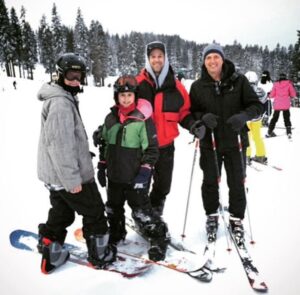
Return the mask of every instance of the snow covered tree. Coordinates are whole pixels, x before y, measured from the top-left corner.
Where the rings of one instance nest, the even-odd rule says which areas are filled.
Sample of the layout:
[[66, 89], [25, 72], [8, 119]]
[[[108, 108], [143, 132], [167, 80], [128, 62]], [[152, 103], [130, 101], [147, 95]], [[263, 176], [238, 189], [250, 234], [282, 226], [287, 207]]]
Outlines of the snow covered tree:
[[38, 38], [40, 53], [40, 61], [46, 69], [46, 73], [50, 73], [50, 80], [55, 68], [56, 57], [55, 55], [53, 43], [53, 35], [50, 27], [47, 22], [46, 17], [47, 16], [43, 15], [38, 30]]
[[191, 78], [196, 79], [199, 75], [201, 70], [201, 66], [200, 62], [201, 58], [201, 53], [200, 46], [197, 45], [196, 42], [192, 42], [191, 47], [191, 67], [192, 71], [191, 72]]
[[90, 53], [89, 57], [91, 62], [91, 72], [94, 78], [95, 85], [100, 86], [104, 86], [104, 79], [107, 75], [107, 69], [108, 59], [107, 54], [108, 48], [106, 38], [101, 24], [97, 21], [92, 21], [91, 24], [89, 34], [89, 47]]
[[74, 33], [73, 28], [69, 28], [65, 26], [63, 28], [64, 33], [65, 45], [65, 51], [68, 52], [74, 52]]
[[292, 62], [294, 71], [297, 76], [297, 79], [300, 80], [300, 30], [297, 30], [298, 41], [297, 42], [294, 47], [294, 49], [292, 57]]
[[144, 42], [143, 35], [142, 33], [135, 32], [131, 32], [129, 36], [129, 41], [130, 39], [129, 46], [129, 50], [132, 57], [133, 58], [131, 67], [131, 72], [132, 74], [136, 74], [144, 67], [145, 63], [145, 46]]
[[117, 54], [119, 50], [118, 51], [120, 40], [118, 34], [114, 35], [110, 37], [108, 33], [106, 33], [106, 38], [108, 46], [108, 54], [107, 52], [108, 58], [108, 74], [112, 76], [114, 76], [118, 74], [118, 68], [119, 70], [118, 62], [118, 58]]
[[24, 49], [23, 56], [23, 62], [24, 66], [27, 71], [27, 76], [28, 78], [33, 80], [33, 69], [35, 69], [35, 64], [36, 64], [38, 60], [37, 55], [37, 43], [36, 36], [29, 23], [25, 22], [22, 33], [24, 38], [27, 42], [23, 42], [23, 51]]
[[52, 14], [52, 22], [51, 26], [52, 34], [53, 38], [52, 38], [54, 54], [56, 58], [57, 59], [61, 54], [65, 52], [65, 47], [64, 33], [60, 18], [57, 12], [57, 9], [55, 3], [53, 3]]
[[19, 68], [19, 76], [21, 79], [22, 75], [21, 66], [23, 55], [23, 46], [22, 33], [20, 23], [18, 17], [14, 8], [12, 6], [10, 13], [10, 20], [11, 40], [10, 40], [13, 50], [13, 64], [18, 66]]
[[7, 76], [11, 76], [14, 75], [13, 66], [13, 48], [11, 42], [10, 26], [10, 22], [6, 6], [4, 0], [0, 0], [0, 49], [1, 47], [0, 54], [0, 63], [5, 65]]
[[88, 37], [89, 39], [88, 29], [85, 24], [80, 8], [78, 8], [77, 13], [76, 22], [74, 30], [74, 45], [75, 53], [77, 53], [81, 56], [89, 63], [88, 60], [89, 53], [88, 52], [88, 48], [89, 42]]

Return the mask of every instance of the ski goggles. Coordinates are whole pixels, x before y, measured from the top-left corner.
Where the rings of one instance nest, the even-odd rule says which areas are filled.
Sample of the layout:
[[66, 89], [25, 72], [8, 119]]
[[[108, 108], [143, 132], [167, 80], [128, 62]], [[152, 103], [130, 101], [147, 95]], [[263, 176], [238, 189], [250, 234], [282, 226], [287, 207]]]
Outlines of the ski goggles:
[[138, 84], [137, 81], [134, 76], [122, 76], [124, 77], [120, 77], [116, 82], [114, 86], [114, 91], [117, 92], [136, 92], [138, 88]]
[[68, 70], [65, 75], [65, 78], [70, 81], [72, 81], [76, 80], [80, 82], [81, 82], [82, 78], [82, 73], [81, 71], [73, 70]]

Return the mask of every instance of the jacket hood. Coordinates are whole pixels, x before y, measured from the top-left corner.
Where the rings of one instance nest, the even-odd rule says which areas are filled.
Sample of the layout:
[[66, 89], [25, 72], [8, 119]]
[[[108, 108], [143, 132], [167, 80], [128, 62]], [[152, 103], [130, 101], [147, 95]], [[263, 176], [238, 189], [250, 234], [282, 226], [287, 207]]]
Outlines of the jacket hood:
[[146, 62], [145, 67], [147, 71], [151, 76], [155, 82], [156, 86], [157, 89], [161, 88], [168, 74], [169, 70], [169, 66], [170, 66], [169, 62], [166, 47], [164, 51], [165, 57], [165, 62], [163, 67], [159, 75], [157, 76], [155, 75], [149, 62], [149, 58], [147, 53], [147, 49], [146, 48], [145, 56], [145, 60]]
[[[39, 101], [45, 101], [54, 97], [64, 97], [68, 99], [74, 100], [74, 99], [72, 99], [72, 95], [61, 87], [60, 85], [56, 84], [44, 83], [46, 84], [43, 84], [37, 95]], [[77, 100], [76, 96], [74, 97], [76, 101]]]
[[145, 119], [145, 120], [152, 116], [152, 112], [153, 112], [152, 106], [150, 102], [144, 99], [140, 99], [142, 98], [138, 99], [137, 105], [136, 109], [138, 110], [144, 115]]

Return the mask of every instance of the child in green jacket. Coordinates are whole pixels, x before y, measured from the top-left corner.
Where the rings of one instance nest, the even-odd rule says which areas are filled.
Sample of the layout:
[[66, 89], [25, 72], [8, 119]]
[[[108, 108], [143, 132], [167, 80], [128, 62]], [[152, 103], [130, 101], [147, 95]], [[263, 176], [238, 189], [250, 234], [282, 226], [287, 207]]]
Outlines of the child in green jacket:
[[106, 186], [106, 176], [108, 180], [107, 200], [106, 209], [111, 231], [110, 242], [116, 244], [126, 236], [125, 224], [124, 207], [126, 200], [132, 211], [132, 216], [140, 230], [147, 236], [150, 242], [150, 248], [148, 252], [149, 258], [156, 261], [165, 259], [166, 248], [169, 241], [167, 225], [160, 218], [153, 215], [150, 200], [148, 194], [152, 173], [152, 169], [158, 158], [158, 147], [155, 127], [152, 118], [152, 108], [150, 103], [146, 100], [137, 98], [138, 88], [138, 84], [134, 76], [120, 76], [114, 84], [114, 97], [116, 104], [111, 108], [111, 112], [106, 116], [104, 124], [94, 133], [94, 140], [99, 147], [100, 155], [100, 160], [98, 164], [98, 178], [99, 182], [102, 187]]

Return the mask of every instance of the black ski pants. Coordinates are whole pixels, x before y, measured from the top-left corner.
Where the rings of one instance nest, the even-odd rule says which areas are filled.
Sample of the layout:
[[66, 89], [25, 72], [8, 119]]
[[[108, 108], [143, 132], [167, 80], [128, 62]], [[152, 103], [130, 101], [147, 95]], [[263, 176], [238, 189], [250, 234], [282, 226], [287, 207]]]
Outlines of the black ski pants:
[[[282, 113], [283, 113], [284, 123], [287, 130], [287, 133], [291, 133], [291, 127], [290, 114], [290, 110], [283, 110]], [[270, 122], [269, 127], [268, 133], [270, 134], [274, 129], [279, 118], [280, 112], [281, 112], [280, 110], [276, 110], [275, 112], [274, 110], [273, 116]]]
[[[219, 175], [221, 175], [223, 162], [226, 173], [227, 183], [229, 190], [229, 212], [235, 217], [243, 219], [246, 206], [246, 200], [244, 184], [244, 173], [243, 168], [246, 158], [246, 150], [243, 149], [243, 162], [242, 164], [240, 152], [237, 148], [233, 148], [223, 152], [217, 151], [217, 159], [219, 170]], [[219, 212], [218, 211], [219, 205], [219, 194], [222, 194], [222, 199], [224, 203], [224, 193], [220, 191], [219, 187], [217, 169], [214, 152], [212, 149], [202, 148], [201, 146], [200, 166], [203, 171], [202, 196], [204, 208], [207, 215]]]
[[149, 189], [134, 189], [133, 186], [129, 184], [115, 183], [109, 180], [108, 185], [106, 208], [108, 219], [110, 226], [110, 238], [113, 243], [116, 243], [122, 239], [124, 239], [126, 235], [125, 222], [125, 202], [127, 202], [132, 211], [132, 215], [135, 220], [140, 223], [146, 223], [152, 221], [152, 214], [151, 205], [148, 193]]
[[159, 149], [159, 157], [154, 168], [153, 175], [153, 182], [152, 189], [150, 195], [151, 204], [153, 208], [158, 207], [163, 207], [166, 199], [166, 197], [169, 193], [171, 188], [173, 168], [174, 166], [174, 154], [175, 148], [173, 143], [165, 147]]
[[53, 241], [57, 241], [62, 244], [64, 243], [67, 232], [66, 228], [74, 222], [75, 218], [75, 212], [83, 216], [82, 223], [83, 221], [83, 234], [85, 239], [88, 239], [91, 235], [106, 234], [108, 229], [104, 206], [102, 199], [95, 181], [82, 185], [82, 191], [75, 194], [70, 193], [65, 190], [55, 191], [50, 191], [50, 199], [51, 207], [48, 214], [48, 219], [46, 223], [39, 225], [39, 234], [44, 237], [46, 237]]

